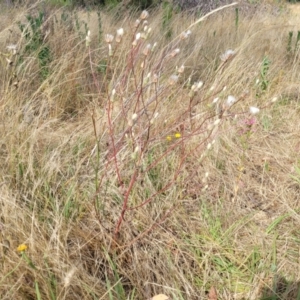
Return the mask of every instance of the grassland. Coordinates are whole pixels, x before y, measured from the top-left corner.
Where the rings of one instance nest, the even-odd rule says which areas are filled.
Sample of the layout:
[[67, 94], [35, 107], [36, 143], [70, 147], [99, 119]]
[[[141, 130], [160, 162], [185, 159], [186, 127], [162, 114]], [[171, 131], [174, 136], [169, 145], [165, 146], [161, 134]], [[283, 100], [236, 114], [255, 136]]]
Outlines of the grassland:
[[300, 219], [299, 215], [300, 165], [300, 61], [299, 57], [300, 31], [299, 16], [293, 6], [280, 5], [230, 6], [201, 19], [194, 15], [176, 12], [168, 5], [143, 14], [122, 9], [90, 12], [43, 6], [38, 3], [30, 8], [8, 8], [2, 4], [0, 27], [0, 228], [1, 254], [0, 299], [149, 299], [161, 293], [170, 299], [209, 299], [285, 300], [300, 299]]

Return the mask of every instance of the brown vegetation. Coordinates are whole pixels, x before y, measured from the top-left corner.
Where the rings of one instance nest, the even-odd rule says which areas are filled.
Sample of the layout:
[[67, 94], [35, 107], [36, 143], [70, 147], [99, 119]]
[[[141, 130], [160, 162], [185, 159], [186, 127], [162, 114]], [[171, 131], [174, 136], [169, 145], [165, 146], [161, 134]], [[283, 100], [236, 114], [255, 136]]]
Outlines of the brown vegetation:
[[[29, 11], [6, 11], [10, 18], [0, 24], [1, 71], [0, 76], [0, 211], [1, 257], [0, 299], [147, 299], [160, 294], [156, 299], [299, 299], [299, 186], [300, 182], [299, 103], [299, 29], [296, 16], [284, 8], [275, 11], [272, 7], [249, 14], [245, 11], [238, 13], [233, 6], [215, 13], [196, 24], [194, 17], [187, 14], [176, 14], [163, 26], [164, 12], [161, 8], [152, 12], [135, 28], [136, 15], [114, 12], [87, 13], [62, 10], [48, 11], [43, 23], [35, 33], [24, 16], [29, 14], [38, 19], [39, 6]], [[31, 39], [21, 33], [17, 20], [29, 28]], [[138, 39], [137, 32], [146, 34]]]

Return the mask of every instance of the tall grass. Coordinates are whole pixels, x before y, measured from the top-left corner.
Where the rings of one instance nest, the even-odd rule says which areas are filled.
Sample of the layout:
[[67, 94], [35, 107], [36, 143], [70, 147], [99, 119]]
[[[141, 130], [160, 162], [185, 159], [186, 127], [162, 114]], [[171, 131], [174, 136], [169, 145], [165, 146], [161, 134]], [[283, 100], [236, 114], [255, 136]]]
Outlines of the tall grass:
[[[167, 16], [164, 8], [140, 15], [124, 11], [92, 12], [47, 9], [43, 18], [37, 5], [36, 11], [12, 10], [0, 29], [1, 65], [1, 143], [0, 224], [2, 244], [0, 290], [1, 299], [147, 299], [159, 294], [165, 294], [171, 299], [187, 299], [212, 298], [215, 290], [219, 299], [297, 299], [299, 228], [298, 202], [299, 182], [298, 132], [299, 104], [299, 47], [290, 32], [298, 32], [296, 18], [285, 11], [274, 16], [272, 7], [266, 11], [261, 8], [251, 14], [231, 6], [197, 21], [192, 15], [175, 13]], [[40, 54], [46, 46], [47, 56]]]

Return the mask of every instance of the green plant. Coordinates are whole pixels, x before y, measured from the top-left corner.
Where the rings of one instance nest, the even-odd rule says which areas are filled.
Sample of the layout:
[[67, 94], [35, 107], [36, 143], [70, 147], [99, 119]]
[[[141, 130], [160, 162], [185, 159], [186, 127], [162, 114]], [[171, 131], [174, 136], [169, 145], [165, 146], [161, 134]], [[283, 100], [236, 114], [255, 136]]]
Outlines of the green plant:
[[162, 26], [164, 33], [165, 31], [166, 38], [171, 38], [172, 34], [172, 29], [171, 24], [173, 13], [173, 6], [170, 2], [164, 1], [163, 4], [163, 9]]
[[27, 15], [26, 18], [29, 24], [25, 24], [20, 22], [18, 24], [19, 28], [23, 35], [26, 43], [24, 49], [19, 58], [19, 64], [24, 60], [25, 56], [32, 55], [36, 55], [39, 63], [40, 73], [42, 81], [47, 78], [49, 74], [50, 70], [49, 69], [49, 65], [51, 61], [51, 54], [50, 49], [45, 40], [45, 34], [42, 29], [44, 22], [44, 13], [40, 11], [38, 16]]
[[266, 91], [269, 85], [268, 75], [269, 67], [270, 69], [270, 64], [271, 62], [267, 56], [266, 55], [263, 59], [260, 72], [260, 86], [261, 92], [262, 92]]

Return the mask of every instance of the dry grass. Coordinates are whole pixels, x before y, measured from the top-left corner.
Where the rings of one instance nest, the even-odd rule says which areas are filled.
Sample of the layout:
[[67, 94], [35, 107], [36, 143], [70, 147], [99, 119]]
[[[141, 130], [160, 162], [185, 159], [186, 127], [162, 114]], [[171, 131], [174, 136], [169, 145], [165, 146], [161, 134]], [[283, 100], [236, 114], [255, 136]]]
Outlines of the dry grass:
[[[48, 11], [42, 30], [43, 41], [26, 52], [26, 44], [32, 43], [22, 36], [16, 22], [21, 19], [25, 25], [27, 11], [9, 11], [9, 21], [0, 23], [1, 76], [0, 122], [0, 198], [1, 264], [0, 299], [147, 299], [162, 292], [171, 299], [209, 299], [208, 291], [215, 286], [219, 299], [300, 299], [299, 212], [300, 159], [299, 124], [300, 103], [299, 92], [299, 47], [295, 49], [298, 15], [289, 13], [285, 8], [278, 10], [271, 6], [264, 6], [251, 13], [246, 11], [240, 13], [237, 28], [235, 9], [230, 7], [191, 27], [192, 33], [186, 40], [179, 36], [196, 21], [193, 16], [175, 14], [166, 26], [162, 28], [163, 10], [152, 11], [148, 21], [152, 30], [146, 40], [142, 38], [132, 47], [135, 34], [134, 21], [138, 16], [123, 11], [121, 15], [101, 12], [103, 38], [99, 43], [96, 12], [90, 16], [82, 12]], [[114, 34], [122, 26], [125, 32], [120, 43], [112, 42], [112, 56], [108, 56], [108, 44], [103, 40], [106, 33]], [[41, 71], [40, 51], [46, 44], [51, 54], [45, 73]], [[85, 21], [92, 33], [90, 45], [86, 46], [84, 25], [76, 29], [76, 19]], [[235, 49], [235, 55], [222, 62], [219, 56], [229, 49]], [[200, 79], [205, 84], [193, 94], [191, 85]], [[19, 46], [14, 56], [5, 47], [13, 42]], [[254, 116], [249, 113], [249, 106], [260, 107], [260, 113]], [[238, 100], [230, 107], [225, 105], [229, 94]], [[146, 44], [155, 42], [157, 47], [145, 55]], [[19, 253], [16, 248], [23, 243], [29, 248]], [[183, 73], [177, 73], [180, 65], [186, 65]], [[294, 33], [289, 51], [289, 32]], [[171, 39], [164, 34], [172, 29]], [[180, 52], [176, 56], [173, 51], [178, 48]], [[10, 67], [6, 58], [14, 62]]]

